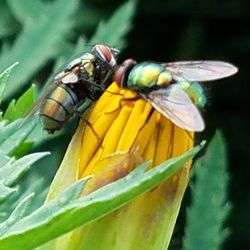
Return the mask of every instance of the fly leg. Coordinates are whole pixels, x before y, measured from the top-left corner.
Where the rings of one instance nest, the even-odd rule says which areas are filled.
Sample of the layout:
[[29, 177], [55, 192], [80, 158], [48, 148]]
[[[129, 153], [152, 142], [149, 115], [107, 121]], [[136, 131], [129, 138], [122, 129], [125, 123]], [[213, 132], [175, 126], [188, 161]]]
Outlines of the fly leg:
[[[137, 100], [141, 97], [137, 96], [135, 97], [127, 98], [123, 98], [120, 100], [119, 101], [118, 107], [111, 111], [105, 112], [105, 114], [110, 114], [122, 108], [123, 105], [122, 102], [132, 102]], [[117, 94], [119, 94], [118, 92]]]
[[85, 119], [80, 111], [76, 110], [75, 114], [88, 126], [89, 126], [89, 127], [96, 138], [96, 139], [99, 145], [100, 143], [101, 147], [103, 147], [102, 145], [102, 141], [100, 137], [99, 137], [97, 133], [90, 122], [86, 119]]
[[105, 91], [105, 89], [101, 84], [97, 84], [93, 82], [86, 79], [84, 79], [84, 82], [86, 82], [95, 87], [103, 92]]
[[100, 84], [97, 84], [93, 82], [88, 80], [83, 80], [86, 82], [90, 84], [100, 90], [100, 91], [109, 93], [114, 95], [118, 95], [122, 96], [123, 94], [115, 92], [113, 92], [106, 89], [108, 88], [106, 88]]

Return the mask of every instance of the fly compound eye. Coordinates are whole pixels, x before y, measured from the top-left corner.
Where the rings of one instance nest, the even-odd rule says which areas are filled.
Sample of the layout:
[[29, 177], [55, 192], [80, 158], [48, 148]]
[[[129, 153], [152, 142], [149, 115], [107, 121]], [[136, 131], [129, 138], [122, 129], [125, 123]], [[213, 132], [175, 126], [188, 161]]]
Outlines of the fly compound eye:
[[93, 49], [101, 59], [109, 63], [111, 61], [112, 55], [110, 48], [104, 45], [95, 45]]
[[110, 65], [112, 67], [114, 67], [116, 65], [116, 61], [115, 57], [118, 53], [118, 50], [114, 49], [112, 49], [109, 47], [104, 45], [98, 44], [100, 45], [95, 45], [93, 48], [93, 53], [95, 53], [97, 57], [98, 57], [103, 61], [104, 61]]
[[136, 64], [136, 61], [135, 61], [131, 59], [128, 59], [123, 62], [123, 63], [116, 71], [114, 77], [114, 81], [121, 87], [125, 87], [127, 86], [127, 82], [129, 74], [132, 69]]
[[119, 67], [115, 73], [113, 81], [114, 80], [119, 86], [123, 86], [122, 79], [125, 73], [125, 69], [123, 65], [119, 66]]

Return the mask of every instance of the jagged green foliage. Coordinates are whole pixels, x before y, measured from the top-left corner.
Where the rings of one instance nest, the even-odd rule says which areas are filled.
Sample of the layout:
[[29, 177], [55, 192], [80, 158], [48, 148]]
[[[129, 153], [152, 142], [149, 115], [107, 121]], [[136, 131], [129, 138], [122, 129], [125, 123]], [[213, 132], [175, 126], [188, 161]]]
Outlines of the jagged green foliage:
[[148, 171], [145, 171], [150, 162], [141, 165], [125, 177], [94, 192], [85, 197], [78, 199], [84, 185], [88, 178], [80, 180], [64, 191], [62, 195], [56, 199], [44, 205], [33, 213], [22, 219], [17, 216], [20, 209], [22, 215], [27, 199], [18, 206], [13, 212], [7, 221], [0, 224], [0, 232], [2, 232], [0, 240], [0, 249], [14, 249], [33, 248], [73, 229], [83, 224], [87, 223], [113, 211], [143, 193], [158, 185], [178, 171], [186, 162], [194, 157], [200, 150], [202, 146], [198, 146], [181, 156], [171, 159]]
[[[14, 101], [12, 101], [7, 110], [3, 118], [0, 122], [0, 151], [7, 155], [12, 154], [13, 156], [14, 151], [22, 145], [33, 130], [35, 128], [36, 122], [33, 118], [30, 122], [21, 127], [21, 120], [16, 120], [22, 116], [30, 109], [34, 102], [34, 87], [32, 87], [18, 99], [17, 103]], [[0, 74], [0, 95], [2, 99], [5, 89], [9, 82], [10, 75], [13, 73], [13, 68], [18, 64], [15, 63], [5, 70]]]
[[16, 18], [19, 22], [25, 25], [29, 25], [29, 22], [36, 21], [40, 16], [44, 14], [50, 6], [49, 4], [47, 7], [47, 4], [40, 0], [34, 0], [30, 1], [22, 0], [7, 0], [7, 2], [12, 12]]
[[17, 62], [15, 63], [14, 64], [10, 66], [0, 74], [0, 105], [1, 103], [1, 102], [3, 98], [4, 92], [6, 88], [7, 83], [9, 80], [10, 74], [12, 70], [18, 63]]
[[30, 109], [32, 108], [35, 103], [36, 86], [34, 85], [32, 85], [26, 92], [22, 94], [22, 96], [18, 98], [18, 100], [13, 99], [8, 106], [4, 114], [4, 119], [10, 121], [10, 122], [16, 120], [16, 119], [25, 117]]
[[[126, 44], [125, 37], [129, 31], [132, 27], [132, 20], [135, 13], [136, 7], [136, 1], [127, 1], [116, 10], [110, 18], [106, 21], [102, 21], [98, 26], [95, 32], [92, 36], [87, 43], [90, 45], [101, 43], [116, 47], [122, 50]], [[80, 38], [77, 43], [73, 51], [73, 55], [77, 55], [77, 54], [89, 51], [89, 47], [84, 46], [86, 39]]]
[[14, 21], [11, 15], [11, 13], [9, 9], [8, 10], [7, 5], [5, 1], [0, 1], [0, 39], [8, 36], [11, 35], [16, 32], [18, 26], [16, 22], [17, 21]]
[[[2, 165], [2, 158], [0, 161], [0, 202], [9, 197], [12, 193], [17, 191], [17, 188], [12, 186], [18, 181], [18, 180], [29, 168], [32, 164], [41, 158], [49, 154], [47, 153], [35, 153], [23, 157], [17, 160], [13, 159], [15, 158], [10, 158], [6, 156], [4, 156], [4, 162]], [[3, 154], [2, 157], [3, 159]]]
[[[12, 207], [12, 204], [16, 204], [19, 189], [16, 186], [20, 178], [29, 168], [35, 162], [48, 154], [49, 153], [34, 153], [23, 157], [19, 159], [15, 157], [10, 157], [10, 155], [15, 156], [20, 155], [20, 151], [25, 152], [29, 149], [30, 142], [26, 142], [26, 138], [31, 134], [35, 126], [35, 119], [21, 126], [21, 117], [30, 109], [34, 102], [35, 87], [33, 86], [19, 98], [17, 102], [13, 102], [9, 105], [1, 122], [0, 123], [0, 203], [1, 217], [5, 217], [6, 212]], [[9, 78], [13, 71], [13, 69], [17, 64], [15, 63], [3, 72], [0, 75], [0, 87], [1, 97], [3, 96], [5, 88], [9, 83]], [[14, 195], [15, 199], [11, 199]], [[3, 203], [6, 199], [7, 201]]]
[[124, 46], [124, 40], [123, 38], [126, 33], [131, 29], [132, 23], [131, 24], [132, 20], [135, 10], [136, 4], [137, 1], [130, 0], [122, 5], [112, 16], [108, 21], [109, 22], [102, 22], [100, 23], [96, 32], [90, 40], [90, 44], [101, 43], [109, 44], [109, 45], [122, 49]]
[[32, 132], [36, 125], [36, 121], [34, 120], [22, 126], [21, 120], [17, 120], [7, 125], [2, 125], [5, 123], [4, 121], [0, 123], [1, 128], [0, 129], [0, 150], [6, 154], [10, 154], [20, 146]]
[[[59, 0], [50, 3], [46, 8], [46, 11], [42, 12], [42, 15], [35, 16], [35, 22], [25, 21], [22, 31], [14, 43], [12, 47], [0, 56], [0, 71], [1, 71], [17, 60], [21, 62], [19, 68], [12, 74], [11, 79], [12, 84], [7, 89], [6, 97], [13, 95], [21, 87], [50, 59], [55, 58], [60, 50], [60, 46], [65, 39], [66, 34], [71, 30], [74, 24], [72, 17], [75, 13], [78, 5], [78, 0], [67, 1], [69, 0]], [[37, 1], [30, 1], [29, 7], [25, 8], [19, 12], [15, 11], [16, 17], [18, 19], [24, 19], [25, 11], [29, 12], [31, 5], [36, 4]], [[17, 1], [11, 1], [13, 9], [15, 5], [13, 2], [19, 2]]]
[[224, 223], [229, 211], [229, 205], [227, 201], [227, 195], [228, 175], [226, 167], [227, 167], [225, 144], [222, 134], [217, 132], [208, 147], [205, 155], [195, 163], [194, 170], [195, 168], [195, 182], [193, 186], [192, 199], [192, 206], [188, 209], [187, 218], [187, 223], [184, 242], [184, 250], [219, 250], [227, 232], [224, 228]]

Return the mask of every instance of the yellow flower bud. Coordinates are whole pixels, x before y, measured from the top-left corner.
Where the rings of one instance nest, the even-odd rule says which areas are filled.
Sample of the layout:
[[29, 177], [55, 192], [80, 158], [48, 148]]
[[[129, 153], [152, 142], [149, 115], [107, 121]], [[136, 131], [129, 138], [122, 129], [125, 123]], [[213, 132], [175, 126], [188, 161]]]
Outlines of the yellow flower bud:
[[[69, 146], [63, 161], [52, 185], [47, 200], [52, 199], [57, 196], [68, 186], [77, 180], [88, 175], [94, 176], [87, 184], [82, 194], [85, 195], [97, 189], [126, 175], [139, 164], [148, 160], [152, 160], [151, 167], [158, 165], [166, 160], [184, 153], [193, 147], [193, 134], [179, 128], [158, 112], [145, 100], [137, 98], [135, 92], [125, 89], [120, 89], [114, 82], [90, 110], [86, 117], [87, 123], [81, 122]], [[166, 250], [171, 238], [183, 195], [187, 186], [190, 162], [180, 171], [158, 187], [143, 195], [116, 211], [96, 221], [81, 227], [50, 243], [46, 249], [50, 249], [117, 250]]]

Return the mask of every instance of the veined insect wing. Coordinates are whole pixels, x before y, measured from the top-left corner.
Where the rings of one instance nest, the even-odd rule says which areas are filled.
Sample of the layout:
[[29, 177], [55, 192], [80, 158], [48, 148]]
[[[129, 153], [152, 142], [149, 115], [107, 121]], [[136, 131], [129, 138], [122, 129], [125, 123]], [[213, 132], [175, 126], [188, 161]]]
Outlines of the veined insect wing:
[[44, 100], [52, 93], [54, 89], [58, 87], [61, 83], [60, 81], [55, 81], [57, 82], [53, 82], [55, 83], [49, 87], [39, 98], [36, 102], [34, 106], [31, 109], [25, 116], [21, 124], [20, 123], [20, 127], [33, 115], [39, 110]]
[[177, 62], [163, 63], [163, 64], [167, 70], [173, 74], [177, 79], [179, 78], [183, 78], [189, 81], [196, 81], [200, 82], [207, 81], [211, 81], [220, 79], [228, 77], [233, 75], [237, 73], [239, 69], [235, 66], [229, 63], [221, 61], [203, 60], [205, 61], [183, 61]]
[[61, 77], [60, 81], [65, 84], [73, 84], [78, 82], [79, 81], [78, 74], [76, 72], [72, 71], [73, 72], [68, 72], [68, 74], [66, 74], [62, 77]]
[[154, 108], [165, 116], [169, 119], [176, 125], [183, 129], [190, 131], [194, 131], [199, 132], [204, 130], [205, 126], [203, 119], [199, 111], [193, 103], [189, 97], [182, 89], [178, 84], [172, 84], [165, 88], [154, 90], [146, 94], [140, 93], [142, 97], [150, 102]]

